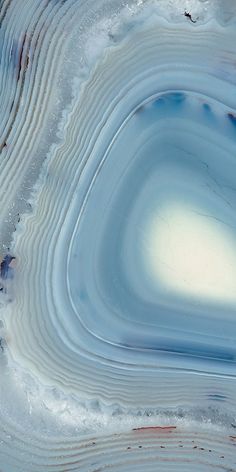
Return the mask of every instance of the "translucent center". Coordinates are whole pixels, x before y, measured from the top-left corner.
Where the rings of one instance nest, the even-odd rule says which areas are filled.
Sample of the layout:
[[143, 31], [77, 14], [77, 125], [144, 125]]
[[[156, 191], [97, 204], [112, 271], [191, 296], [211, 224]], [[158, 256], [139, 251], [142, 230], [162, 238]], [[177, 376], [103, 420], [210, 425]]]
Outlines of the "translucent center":
[[236, 248], [226, 225], [222, 228], [222, 223], [202, 210], [197, 211], [189, 206], [179, 205], [174, 203], [158, 210], [158, 218], [154, 217], [147, 232], [147, 260], [153, 275], [158, 283], [163, 283], [176, 292], [209, 298], [225, 300], [236, 300]]

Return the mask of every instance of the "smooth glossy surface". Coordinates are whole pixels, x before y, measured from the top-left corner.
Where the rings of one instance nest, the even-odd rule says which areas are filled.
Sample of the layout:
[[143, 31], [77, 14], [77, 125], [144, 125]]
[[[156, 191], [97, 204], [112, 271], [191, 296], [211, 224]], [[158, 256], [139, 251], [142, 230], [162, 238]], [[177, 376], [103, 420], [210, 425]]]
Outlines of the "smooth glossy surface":
[[1, 330], [0, 359], [2, 372], [0, 456], [4, 472], [41, 471], [156, 470], [156, 463], [164, 470], [195, 470], [235, 470], [236, 382], [236, 192], [236, 71], [235, 67], [236, 11], [234, 2], [206, 1], [136, 1], [124, 3], [117, 1], [26, 1], [19, 7], [18, 2], [4, 0], [0, 5], [0, 40], [2, 46], [0, 76], [0, 168]]

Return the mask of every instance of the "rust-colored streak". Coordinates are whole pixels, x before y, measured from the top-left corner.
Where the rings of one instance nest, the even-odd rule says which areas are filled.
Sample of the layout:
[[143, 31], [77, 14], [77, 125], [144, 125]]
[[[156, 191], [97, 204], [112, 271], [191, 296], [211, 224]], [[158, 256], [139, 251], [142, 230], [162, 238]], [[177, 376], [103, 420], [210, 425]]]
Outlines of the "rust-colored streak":
[[[16, 103], [13, 101], [10, 108], [10, 114], [13, 113], [13, 115], [4, 136], [3, 141], [0, 145], [0, 154], [6, 145], [15, 121], [20, 105], [21, 98], [22, 96], [25, 79], [25, 75], [29, 64], [29, 50], [31, 42], [32, 37], [29, 37], [26, 32], [24, 34], [19, 55], [18, 69], [17, 78], [17, 82], [19, 82], [20, 90], [18, 99]], [[27, 46], [27, 51], [25, 59], [23, 59], [23, 53]]]
[[[38, 46], [39, 38], [44, 27], [44, 25], [42, 26], [40, 31], [39, 31], [35, 41], [35, 47], [30, 57], [29, 53], [31, 46], [33, 36], [41, 18], [51, 1], [52, 0], [48, 0], [41, 12], [38, 18], [30, 35], [26, 32], [23, 37], [19, 56], [17, 78], [17, 82], [19, 82], [19, 95], [16, 103], [14, 98], [13, 102], [10, 108], [10, 114], [13, 113], [13, 115], [7, 128], [3, 138], [2, 143], [0, 143], [0, 155], [4, 147], [4, 143], [7, 142], [10, 135], [16, 119], [19, 109], [24, 87], [25, 79], [26, 72], [29, 66], [30, 61], [34, 59], [35, 50]], [[25, 61], [23, 61], [23, 56], [24, 48], [25, 50]], [[13, 0], [9, 0], [10, 3]]]
[[143, 431], [152, 432], [150, 431], [158, 432], [162, 432], [166, 433], [174, 431], [177, 427], [175, 426], [147, 426], [145, 427], [133, 428], [132, 431], [138, 431], [138, 432]]

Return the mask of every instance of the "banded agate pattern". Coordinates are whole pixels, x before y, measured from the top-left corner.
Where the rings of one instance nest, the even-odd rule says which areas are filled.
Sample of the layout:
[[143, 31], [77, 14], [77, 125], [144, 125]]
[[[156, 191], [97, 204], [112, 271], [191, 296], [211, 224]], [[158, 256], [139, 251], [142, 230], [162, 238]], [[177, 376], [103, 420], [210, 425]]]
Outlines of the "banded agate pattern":
[[0, 453], [3, 472], [131, 470], [156, 470], [157, 462], [163, 470], [195, 470], [235, 470], [236, 384], [236, 85], [236, 5], [230, 1], [154, 1], [26, 0], [21, 4], [15, 0], [3, 0], [0, 4], [0, 34], [1, 46], [0, 91], [1, 209], [0, 232], [1, 273], [0, 312], [1, 416]]

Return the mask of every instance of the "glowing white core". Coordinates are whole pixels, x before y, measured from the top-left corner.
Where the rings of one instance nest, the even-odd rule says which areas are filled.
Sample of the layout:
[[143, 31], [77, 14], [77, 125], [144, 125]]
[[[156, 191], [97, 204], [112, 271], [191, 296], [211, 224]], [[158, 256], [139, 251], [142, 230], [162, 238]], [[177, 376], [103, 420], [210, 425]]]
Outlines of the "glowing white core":
[[236, 300], [236, 245], [230, 233], [230, 228], [222, 222], [203, 211], [197, 211], [187, 206], [173, 204], [164, 208], [153, 217], [145, 239], [145, 258], [148, 269], [158, 284], [164, 285], [174, 291], [187, 295], [207, 298], [232, 302]]

